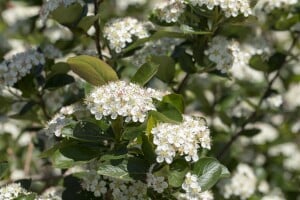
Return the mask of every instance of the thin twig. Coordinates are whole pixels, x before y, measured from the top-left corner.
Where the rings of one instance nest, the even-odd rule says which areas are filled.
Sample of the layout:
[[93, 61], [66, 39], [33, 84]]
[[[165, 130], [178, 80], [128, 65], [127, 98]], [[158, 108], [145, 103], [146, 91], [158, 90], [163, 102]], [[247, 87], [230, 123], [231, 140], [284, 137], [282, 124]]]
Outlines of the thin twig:
[[[246, 125], [250, 123], [256, 116], [259, 113], [260, 109], [261, 106], [263, 102], [268, 96], [276, 79], [280, 76], [280, 71], [283, 67], [286, 64], [282, 64], [280, 68], [278, 69], [276, 74], [275, 75], [268, 83], [267, 88], [266, 88], [257, 105], [255, 111], [252, 112], [249, 116], [244, 122], [241, 126], [239, 131], [231, 137], [231, 138], [221, 150], [217, 155], [217, 159], [222, 159], [226, 153], [230, 148], [233, 143], [240, 137], [245, 129]], [[287, 52], [291, 52], [297, 43], [298, 39], [297, 38], [293, 38], [293, 41], [290, 47], [287, 51]], [[288, 63], [288, 60], [286, 60], [285, 63]]]
[[190, 75], [191, 74], [187, 73], [181, 82], [178, 87], [175, 91], [177, 93], [181, 93], [184, 88], [186, 85], [190, 77]]
[[[33, 141], [31, 141], [28, 146], [27, 152], [24, 165], [24, 172], [25, 176], [28, 176], [30, 172], [31, 164], [32, 160], [32, 156], [34, 148], [34, 146], [32, 142]], [[30, 135], [31, 137], [32, 139], [32, 135]]]
[[[103, 60], [102, 50], [101, 49], [100, 36], [101, 32], [99, 19], [97, 20], [96, 20], [94, 24], [95, 32], [95, 43], [98, 54], [98, 57]], [[95, 16], [98, 15], [99, 9], [99, 5], [102, 1], [103, 0], [98, 1], [100, 0], [94, 0], [94, 14]]]

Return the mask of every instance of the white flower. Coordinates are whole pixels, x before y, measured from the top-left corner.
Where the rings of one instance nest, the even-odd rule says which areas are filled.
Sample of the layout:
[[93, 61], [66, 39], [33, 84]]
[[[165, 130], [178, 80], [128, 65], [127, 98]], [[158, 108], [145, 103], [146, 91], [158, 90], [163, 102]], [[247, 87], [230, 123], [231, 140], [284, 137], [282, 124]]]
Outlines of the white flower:
[[62, 131], [61, 133], [62, 128], [63, 128], [71, 122], [71, 120], [67, 118], [66, 117], [66, 116], [60, 113], [58, 113], [49, 121], [47, 126], [46, 131], [47, 134], [51, 134], [54, 133], [56, 137], [58, 137], [62, 136]]
[[115, 50], [115, 52], [119, 53], [121, 52], [123, 48], [125, 48], [127, 44], [132, 43], [135, 37], [141, 39], [141, 38], [145, 38], [149, 36], [148, 29], [148, 24], [140, 22], [136, 19], [131, 17], [126, 17], [124, 18], [114, 19], [107, 23], [104, 28], [103, 32], [104, 36], [108, 41], [111, 49]]
[[247, 199], [253, 195], [255, 191], [256, 187], [257, 179], [251, 167], [246, 164], [242, 163], [238, 165], [236, 170], [231, 178], [220, 183], [221, 191], [221, 192], [226, 199], [230, 198], [232, 196], [239, 196], [242, 200]]
[[266, 123], [257, 123], [253, 125], [255, 128], [259, 128], [261, 132], [251, 138], [253, 143], [259, 145], [266, 144], [267, 142], [271, 142], [278, 138], [278, 131], [272, 126]]
[[297, 108], [296, 107], [300, 106], [300, 84], [291, 84], [289, 87], [288, 91], [284, 94], [284, 102], [285, 108], [286, 106], [289, 110], [293, 110]]
[[179, 18], [184, 11], [186, 6], [185, 5], [184, 0], [163, 0], [163, 1], [158, 3], [155, 7], [156, 7], [154, 11], [159, 19], [168, 23], [177, 22]]
[[215, 36], [209, 44], [209, 48], [205, 51], [205, 55], [207, 55], [210, 61], [214, 62], [216, 64], [216, 68], [222, 72], [224, 73], [229, 71], [232, 67], [234, 65], [239, 65], [239, 64], [244, 62], [243, 56], [240, 51], [240, 47], [237, 41], [231, 41], [227, 40], [224, 36]]
[[37, 197], [35, 200], [62, 200], [62, 198], [63, 188], [61, 187], [50, 187], [52, 188], [48, 188], [45, 192], [44, 191], [42, 195]]
[[160, 176], [155, 176], [152, 172], [154, 166], [153, 164], [150, 168], [149, 172], [147, 174], [147, 180], [146, 180], [148, 188], [152, 188], [155, 191], [159, 193], [163, 193], [163, 192], [167, 187], [168, 189], [168, 183], [166, 182], [164, 177]]
[[161, 92], [150, 89], [152, 88], [145, 89], [140, 86], [136, 84], [131, 83], [127, 83], [123, 81], [119, 81], [115, 82], [111, 82], [105, 85], [101, 86], [97, 88], [88, 96], [86, 101], [87, 107], [97, 120], [100, 120], [104, 117], [110, 116], [111, 119], [115, 119], [119, 116], [125, 117], [125, 121], [127, 122], [131, 121], [136, 122], [144, 122], [146, 118], [148, 111], [152, 110], [156, 110], [152, 98], [156, 99], [161, 100], [165, 94]]
[[252, 14], [252, 11], [250, 5], [249, 0], [189, 0], [190, 3], [195, 6], [197, 5], [202, 6], [204, 5], [210, 10], [214, 9], [214, 7], [218, 6], [220, 7], [222, 11], [224, 11], [226, 17], [235, 17], [239, 15], [240, 14], [244, 15], [246, 17]]
[[62, 57], [62, 52], [58, 49], [52, 45], [49, 44], [47, 45], [42, 49], [45, 56], [50, 59], [53, 59]]
[[156, 146], [155, 152], [157, 155], [156, 159], [159, 164], [165, 161], [169, 164], [173, 162], [173, 161], [177, 151], [180, 156], [185, 156], [186, 161], [196, 161], [199, 159], [198, 154], [198, 150], [200, 147], [210, 149], [211, 145], [210, 133], [205, 121], [201, 118], [199, 119], [188, 116], [184, 116], [182, 123], [178, 124], [160, 123], [150, 131], [153, 135], [153, 142]]
[[20, 183], [13, 183], [8, 185], [7, 185], [0, 188], [0, 199], [3, 200], [12, 200], [16, 198], [21, 195], [27, 195], [31, 193], [27, 192], [24, 188], [22, 188]]
[[45, 1], [41, 9], [40, 14], [41, 19], [44, 21], [48, 18], [49, 14], [60, 6], [68, 7], [69, 6], [72, 4], [77, 3], [81, 4], [82, 6], [84, 5], [84, 1], [82, 0], [45, 0]]
[[300, 150], [298, 146], [294, 143], [290, 142], [289, 143], [285, 143], [277, 145], [274, 146], [269, 149], [268, 153], [270, 156], [274, 156], [283, 155], [285, 158], [283, 162], [283, 165], [287, 170], [296, 171], [300, 169], [299, 162], [300, 164]]
[[188, 172], [185, 177], [184, 183], [182, 185], [183, 190], [185, 190], [185, 193], [181, 193], [177, 198], [177, 199], [184, 200], [212, 200], [214, 199], [213, 194], [209, 191], [207, 191], [201, 192], [201, 187], [199, 182], [199, 178], [195, 175]]
[[45, 64], [45, 59], [44, 55], [36, 50], [32, 49], [31, 49], [24, 52], [16, 54], [10, 59], [8, 59], [0, 63], [0, 83], [1, 83], [7, 86], [12, 86], [19, 80], [25, 76], [30, 73], [30, 71], [33, 67], [34, 66], [41, 65]]

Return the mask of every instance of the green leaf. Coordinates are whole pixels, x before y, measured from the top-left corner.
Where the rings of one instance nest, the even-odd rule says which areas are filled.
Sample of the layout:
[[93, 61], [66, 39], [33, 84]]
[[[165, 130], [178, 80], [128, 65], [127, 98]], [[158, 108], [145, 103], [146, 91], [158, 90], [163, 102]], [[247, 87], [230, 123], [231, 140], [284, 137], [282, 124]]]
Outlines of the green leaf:
[[189, 168], [187, 162], [184, 161], [186, 160], [177, 159], [179, 160], [174, 160], [172, 164], [170, 166], [168, 177], [168, 181], [170, 186], [175, 187], [180, 187], [184, 181], [186, 173], [188, 172]]
[[61, 62], [59, 62], [57, 63], [52, 66], [51, 67], [51, 75], [60, 74], [66, 74], [68, 71], [69, 73], [70, 67], [67, 63]]
[[128, 159], [127, 169], [130, 177], [131, 177], [135, 180], [144, 180], [146, 178], [145, 176], [148, 171], [149, 167], [149, 165], [144, 159], [133, 157], [132, 157]]
[[86, 121], [82, 121], [78, 123], [77, 123], [74, 129], [73, 133], [73, 137], [82, 141], [99, 143], [102, 140], [106, 138], [103, 136], [103, 132], [99, 126], [93, 123]]
[[185, 52], [185, 49], [181, 48], [179, 48], [175, 50], [175, 55], [177, 59], [182, 70], [188, 73], [195, 73], [197, 72], [197, 68], [195, 66], [193, 59], [193, 57]]
[[194, 174], [198, 175], [200, 184], [203, 191], [210, 189], [212, 186], [216, 184], [218, 180], [222, 177], [222, 171], [224, 170], [221, 164], [214, 158], [206, 157], [200, 159], [194, 164], [193, 169], [193, 174]]
[[171, 57], [165, 56], [151, 56], [151, 61], [156, 64], [159, 65], [158, 71], [156, 75], [156, 77], [163, 81], [167, 83], [170, 83], [173, 79], [175, 75], [175, 62]]
[[99, 15], [95, 15], [90, 16], [86, 16], [81, 19], [77, 26], [86, 32], [87, 31], [88, 31], [91, 26], [99, 19]]
[[144, 154], [146, 160], [150, 163], [154, 163], [156, 160], [156, 155], [154, 150], [154, 146], [150, 141], [149, 137], [145, 135], [143, 135], [142, 138], [142, 150]]
[[268, 63], [269, 67], [269, 72], [272, 72], [281, 68], [284, 63], [285, 63], [286, 59], [286, 55], [282, 54], [283, 53], [276, 52], [276, 53], [272, 55], [269, 59]]
[[141, 126], [126, 127], [123, 133], [123, 139], [131, 141], [133, 140], [144, 133], [145, 133], [146, 129], [146, 125], [144, 124], [139, 125]]
[[19, 196], [16, 198], [13, 199], [16, 200], [35, 200], [36, 198], [36, 194], [32, 193], [33, 194], [29, 194], [27, 195], [23, 194]]
[[131, 81], [135, 83], [137, 83], [143, 86], [144, 85], [150, 81], [153, 76], [158, 72], [158, 65], [151, 62], [150, 62], [143, 64], [138, 70], [132, 78]]
[[[174, 121], [175, 123], [182, 122], [183, 118], [181, 113], [176, 107], [169, 103], [161, 102], [155, 107], [157, 107], [157, 111], [166, 117], [170, 120]], [[164, 120], [163, 118], [162, 120]], [[167, 122], [166, 120], [165, 122]], [[158, 120], [159, 122], [159, 119]]]
[[127, 168], [127, 163], [124, 162], [117, 165], [113, 165], [109, 163], [104, 163], [100, 165], [97, 171], [97, 173], [101, 175], [110, 177], [126, 181], [132, 181], [132, 178], [130, 178]]
[[269, 67], [267, 63], [266, 64], [266, 60], [265, 62], [260, 55], [255, 55], [250, 59], [249, 63], [252, 68], [257, 70], [260, 71], [267, 72]]
[[47, 80], [45, 85], [44, 88], [47, 89], [54, 89], [59, 87], [63, 87], [64, 86], [72, 83], [76, 81], [75, 80], [72, 76], [65, 74], [57, 74], [53, 76]]
[[68, 59], [68, 63], [73, 71], [88, 82], [93, 85], [99, 86], [109, 82], [110, 81], [114, 81], [118, 80], [118, 77], [115, 71], [106, 63], [99, 59], [95, 57], [83, 55], [82, 56], [78, 56]]
[[261, 130], [256, 128], [252, 128], [254, 129], [246, 129], [242, 131], [240, 135], [247, 136], [248, 137], [252, 137], [258, 134], [258, 132], [259, 134]]
[[162, 31], [157, 31], [151, 36], [147, 38], [143, 38], [138, 40], [123, 50], [124, 54], [125, 53], [134, 49], [135, 49], [140, 46], [146, 43], [146, 42], [153, 41], [163, 38], [167, 37], [168, 38], [185, 38], [189, 36], [181, 32]]
[[88, 144], [74, 142], [76, 143], [71, 143], [68, 145], [64, 146], [56, 151], [51, 157], [54, 166], [58, 168], [68, 168], [73, 166], [77, 163], [84, 163], [91, 160], [91, 159], [95, 158], [100, 155], [100, 150], [97, 146], [93, 146]]
[[7, 161], [3, 162], [0, 162], [0, 179], [5, 175], [9, 168], [9, 165]]
[[[182, 117], [180, 113], [175, 109], [176, 110], [171, 110], [167, 113], [163, 113], [155, 111], [151, 111], [149, 112], [149, 116], [154, 117], [152, 118], [156, 120], [155, 121], [159, 122], [168, 123], [172, 123], [176, 124], [177, 122], [177, 124], [181, 122], [182, 121]], [[180, 115], [181, 117], [181, 118], [179, 117]]]
[[292, 15], [294, 16], [282, 17], [275, 23], [275, 28], [278, 30], [287, 30], [291, 28], [293, 26], [300, 21], [300, 15]]
[[61, 24], [66, 25], [70, 25], [78, 21], [81, 17], [84, 11], [84, 8], [78, 3], [76, 3], [66, 7], [65, 6], [61, 6], [54, 10], [51, 14], [52, 18], [57, 21]]
[[184, 111], [184, 100], [182, 96], [183, 95], [175, 94], [170, 94], [165, 96], [164, 95], [162, 102], [165, 102], [170, 104], [174, 106], [179, 112], [183, 113]]

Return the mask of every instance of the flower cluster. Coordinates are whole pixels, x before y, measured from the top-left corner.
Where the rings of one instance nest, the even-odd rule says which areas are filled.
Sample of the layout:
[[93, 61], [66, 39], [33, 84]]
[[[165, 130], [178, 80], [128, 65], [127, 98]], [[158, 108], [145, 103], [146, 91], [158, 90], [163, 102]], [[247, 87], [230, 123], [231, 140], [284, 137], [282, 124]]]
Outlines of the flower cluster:
[[1, 188], [0, 189], [0, 199], [3, 200], [12, 200], [16, 198], [21, 195], [27, 195], [31, 193], [27, 192], [24, 188], [22, 188], [20, 183], [13, 183], [8, 185], [7, 185]]
[[298, 146], [294, 143], [284, 143], [282, 144], [276, 145], [270, 148], [268, 152], [269, 155], [272, 156], [277, 156], [282, 155], [285, 157], [283, 163], [284, 168], [285, 168], [288, 170], [296, 171], [300, 170], [300, 165], [299, 167], [300, 159], [300, 150]]
[[56, 137], [58, 137], [62, 136], [62, 128], [71, 123], [72, 121], [73, 120], [67, 117], [79, 111], [84, 111], [85, 109], [82, 105], [78, 103], [79, 104], [75, 104], [61, 108], [61, 109], [48, 123], [46, 130], [46, 134], [48, 134], [49, 135], [54, 133]]
[[198, 154], [198, 150], [200, 147], [210, 149], [211, 145], [210, 133], [208, 128], [204, 119], [199, 119], [188, 116], [184, 116], [182, 123], [178, 124], [161, 123], [154, 127], [151, 131], [154, 137], [152, 142], [157, 146], [155, 151], [157, 155], [156, 159], [159, 164], [165, 161], [169, 164], [173, 162], [173, 160], [177, 151], [180, 156], [185, 156], [186, 161], [196, 161], [199, 159]]
[[220, 186], [222, 191], [223, 196], [227, 199], [231, 197], [232, 196], [239, 196], [241, 200], [247, 199], [252, 195], [253, 195], [256, 189], [257, 178], [256, 177], [251, 167], [246, 164], [240, 163], [237, 167], [236, 171], [234, 172], [232, 177], [228, 180], [223, 181]]
[[42, 48], [42, 50], [43, 52], [46, 57], [50, 59], [53, 59], [62, 57], [62, 52], [58, 49], [52, 45], [48, 44], [46, 45]]
[[109, 191], [111, 191], [114, 198], [115, 199], [125, 200], [129, 199], [134, 200], [139, 200], [146, 199], [145, 196], [147, 192], [147, 185], [140, 181], [125, 181], [111, 178], [99, 175], [95, 170], [92, 170], [88, 172], [88, 174], [83, 179], [82, 187], [86, 190], [92, 192], [93, 192], [95, 197], [99, 197], [103, 196]]
[[250, 6], [249, 0], [189, 0], [190, 3], [195, 6], [197, 5], [201, 6], [206, 5], [209, 10], [212, 10], [214, 7], [219, 6], [224, 12], [226, 17], [235, 17], [239, 15], [239, 14], [243, 14], [246, 17], [252, 14], [252, 10]]
[[155, 176], [152, 172], [154, 166], [155, 165], [151, 166], [148, 173], [147, 174], [147, 180], [146, 180], [148, 188], [152, 188], [155, 191], [159, 193], [163, 193], [166, 188], [168, 188], [168, 183], [166, 182], [164, 177], [162, 176]]
[[177, 198], [177, 199], [182, 200], [212, 200], [214, 199], [213, 194], [209, 191], [207, 191], [201, 192], [201, 186], [199, 182], [199, 178], [195, 175], [188, 172], [185, 177], [185, 179], [182, 185], [182, 187], [185, 192], [186, 193], [180, 193]]
[[48, 189], [42, 194], [42, 195], [36, 198], [36, 200], [62, 200], [62, 196], [63, 188], [60, 188], [52, 187]]
[[152, 56], [150, 55], [160, 56], [167, 55], [173, 51], [176, 45], [177, 45], [183, 41], [179, 39], [169, 38], [163, 38], [158, 40], [150, 42], [147, 42], [143, 48], [135, 52], [134, 56], [132, 57], [132, 61], [136, 66], [140, 66], [145, 63], [146, 63], [148, 57]]
[[159, 2], [156, 7], [154, 13], [155, 11], [156, 16], [162, 21], [164, 21], [168, 23], [177, 22], [179, 18], [184, 11], [186, 6], [185, 5], [184, 0], [164, 0], [163, 2]]
[[119, 53], [123, 50], [122, 49], [126, 47], [126, 44], [133, 42], [134, 38], [139, 38], [139, 39], [148, 37], [149, 35], [148, 31], [149, 27], [148, 27], [150, 24], [143, 23], [138, 21], [137, 19], [130, 17], [126, 17], [124, 18], [114, 19], [109, 22], [105, 25], [103, 33], [104, 33], [104, 37], [109, 41], [109, 45], [111, 49], [115, 50], [118, 54]]
[[15, 55], [11, 58], [11, 59], [3, 61], [0, 65], [0, 83], [7, 86], [13, 86], [16, 82], [29, 73], [33, 66], [41, 65], [45, 64], [45, 55], [40, 52], [36, 50], [32, 49], [29, 50]]
[[51, 12], [52, 12], [59, 7], [62, 6], [66, 7], [71, 5], [75, 3], [80, 3], [78, 4], [84, 5], [84, 1], [82, 0], [46, 0], [42, 7], [41, 11], [40, 12], [40, 16], [43, 21], [45, 21]]
[[182, 185], [183, 190], [185, 190], [187, 199], [197, 199], [197, 197], [201, 192], [201, 186], [198, 179], [198, 176], [190, 173], [189, 171], [185, 176], [185, 179]]
[[227, 40], [224, 36], [215, 36], [209, 44], [209, 48], [205, 51], [205, 53], [208, 57], [210, 61], [214, 62], [216, 64], [216, 68], [222, 71], [223, 73], [229, 70], [234, 64], [235, 63], [243, 62], [243, 58], [239, 55], [240, 49], [238, 43], [235, 41], [231, 41]]
[[267, 12], [268, 13], [277, 8], [280, 8], [295, 4], [299, 1], [296, 0], [259, 0], [256, 5], [255, 9], [263, 10]]
[[131, 121], [136, 122], [144, 122], [148, 111], [156, 109], [153, 103], [152, 97], [160, 101], [165, 94], [150, 88], [145, 89], [140, 86], [136, 84], [130, 83], [123, 81], [119, 81], [115, 82], [111, 82], [95, 89], [86, 99], [87, 107], [97, 120], [100, 120], [104, 117], [110, 116], [111, 119], [115, 119], [119, 116], [125, 117], [125, 121], [127, 122]]

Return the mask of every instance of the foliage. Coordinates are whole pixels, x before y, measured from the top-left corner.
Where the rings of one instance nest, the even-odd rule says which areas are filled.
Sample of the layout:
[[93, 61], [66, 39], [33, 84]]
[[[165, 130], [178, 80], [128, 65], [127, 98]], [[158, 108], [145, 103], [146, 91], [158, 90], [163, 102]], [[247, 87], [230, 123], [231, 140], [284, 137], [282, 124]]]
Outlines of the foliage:
[[300, 136], [300, 76], [299, 72], [300, 44], [300, 2], [279, 0], [277, 4], [269, 0], [250, 1], [246, 0], [233, 1], [176, 0], [150, 1], [60, 0], [45, 1], [37, 0], [2, 0], [0, 4], [0, 130], [0, 198], [29, 200], [60, 199], [202, 199], [271, 199], [300, 199]]

